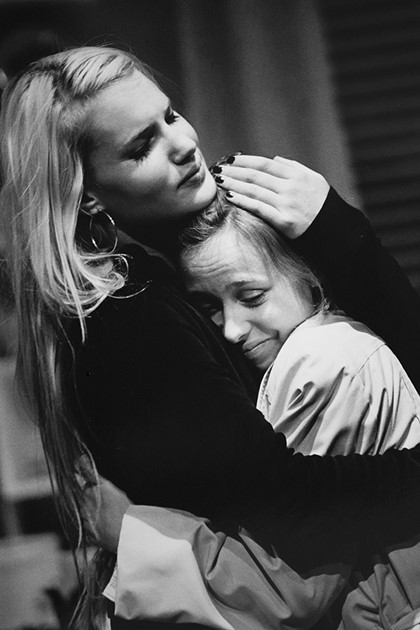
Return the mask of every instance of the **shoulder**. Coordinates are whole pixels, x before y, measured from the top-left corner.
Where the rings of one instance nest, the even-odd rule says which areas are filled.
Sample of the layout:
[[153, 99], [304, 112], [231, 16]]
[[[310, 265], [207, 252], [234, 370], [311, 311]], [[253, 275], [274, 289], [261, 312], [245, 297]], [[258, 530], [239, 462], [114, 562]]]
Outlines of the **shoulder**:
[[188, 366], [187, 356], [192, 360], [197, 355], [208, 354], [206, 335], [201, 327], [198, 314], [172, 289], [161, 286], [153, 281], [144, 292], [122, 299], [109, 297], [89, 321], [87, 332], [87, 339], [84, 349], [84, 354], [101, 356], [106, 364], [111, 366], [118, 360], [123, 367], [124, 371], [136, 369], [153, 370], [163, 373], [177, 365], [182, 365], [185, 370]]
[[[186, 300], [183, 292], [172, 279], [173, 275], [172, 270], [167, 271], [160, 268], [156, 271], [156, 263], [142, 252], [136, 253], [135, 264], [135, 276], [131, 275], [129, 284], [124, 291], [108, 297], [87, 319], [87, 336], [84, 344], [74, 343], [76, 352], [80, 359], [102, 365], [101, 370], [112, 369], [116, 362], [124, 372], [137, 369], [150, 371], [154, 369], [160, 372], [170, 368], [170, 364], [187, 366], [186, 355], [209, 354], [208, 350], [209, 344], [205, 326], [201, 317]], [[164, 262], [157, 260], [158, 267]]]
[[151, 255], [141, 247], [132, 245], [122, 253], [126, 256], [129, 272], [128, 281], [123, 289], [115, 294], [107, 297], [88, 319], [88, 329], [93, 330], [97, 326], [118, 326], [121, 337], [130, 333], [133, 327], [138, 331], [145, 326], [152, 328], [173, 323], [178, 325], [188, 319], [188, 315], [193, 311], [192, 307], [188, 304], [177, 275], [171, 267], [159, 256]]
[[284, 376], [287, 372], [294, 373], [298, 370], [302, 371], [302, 377], [319, 382], [329, 383], [339, 375], [347, 374], [348, 376], [357, 374], [376, 352], [385, 346], [384, 341], [370, 331], [365, 325], [343, 315], [335, 313], [321, 313], [311, 318], [299, 326], [289, 337], [280, 352], [272, 368], [273, 376]]

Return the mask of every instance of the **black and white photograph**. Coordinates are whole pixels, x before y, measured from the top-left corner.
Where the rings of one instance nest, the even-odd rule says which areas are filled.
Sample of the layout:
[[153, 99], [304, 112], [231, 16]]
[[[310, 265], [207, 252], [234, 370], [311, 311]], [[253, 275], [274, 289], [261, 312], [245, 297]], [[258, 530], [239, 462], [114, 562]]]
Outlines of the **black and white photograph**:
[[0, 0], [0, 630], [420, 630], [420, 0]]

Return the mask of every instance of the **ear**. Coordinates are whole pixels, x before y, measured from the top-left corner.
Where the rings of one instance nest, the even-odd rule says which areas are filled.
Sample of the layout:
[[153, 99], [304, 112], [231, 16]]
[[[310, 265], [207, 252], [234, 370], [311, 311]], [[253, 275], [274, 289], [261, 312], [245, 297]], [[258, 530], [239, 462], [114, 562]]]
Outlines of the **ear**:
[[105, 209], [95, 194], [84, 191], [82, 196], [82, 200], [80, 206], [80, 210], [86, 214], [91, 216], [98, 213], [100, 211]]

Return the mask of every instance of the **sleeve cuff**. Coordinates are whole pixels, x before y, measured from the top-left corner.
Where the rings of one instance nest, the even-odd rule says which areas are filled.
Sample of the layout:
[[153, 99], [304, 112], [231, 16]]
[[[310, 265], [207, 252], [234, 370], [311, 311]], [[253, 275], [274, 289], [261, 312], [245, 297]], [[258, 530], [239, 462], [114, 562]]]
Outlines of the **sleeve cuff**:
[[[172, 519], [170, 512], [162, 508], [131, 506], [124, 516], [118, 549], [117, 562], [117, 570], [113, 576], [114, 584], [109, 585], [108, 599], [114, 598], [116, 615], [128, 620], [140, 620], [163, 621], [182, 623], [199, 623], [220, 630], [233, 630], [231, 624], [220, 614], [208, 593], [193, 551], [194, 532], [200, 523], [179, 512]], [[184, 531], [190, 532], [189, 536], [184, 536]]]

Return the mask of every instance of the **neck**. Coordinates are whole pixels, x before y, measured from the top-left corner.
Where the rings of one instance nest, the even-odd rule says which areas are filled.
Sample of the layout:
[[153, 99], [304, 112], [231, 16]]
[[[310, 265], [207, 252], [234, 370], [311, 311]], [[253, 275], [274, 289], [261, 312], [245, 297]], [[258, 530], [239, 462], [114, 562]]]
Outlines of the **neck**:
[[154, 227], [142, 226], [135, 230], [131, 229], [129, 233], [123, 232], [119, 232], [119, 242], [122, 244], [132, 242], [136, 242], [152, 249], [162, 254], [172, 261], [176, 261], [178, 253], [178, 240], [179, 226], [165, 225], [166, 226]]
[[156, 251], [161, 253], [175, 263], [179, 256], [180, 250], [179, 235], [190, 223], [194, 217], [194, 213], [177, 220], [175, 223], [168, 223], [156, 225], [147, 225], [131, 226], [125, 233], [131, 239], [146, 246], [150, 247]]

